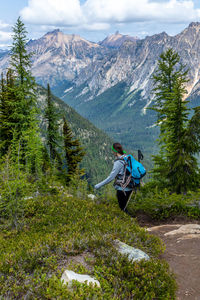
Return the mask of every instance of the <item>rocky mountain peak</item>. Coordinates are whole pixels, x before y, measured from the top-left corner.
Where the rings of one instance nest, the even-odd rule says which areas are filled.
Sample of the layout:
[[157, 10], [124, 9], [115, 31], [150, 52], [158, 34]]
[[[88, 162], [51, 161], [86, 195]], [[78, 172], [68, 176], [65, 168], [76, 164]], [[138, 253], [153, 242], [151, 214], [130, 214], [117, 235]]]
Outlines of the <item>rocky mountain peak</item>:
[[119, 31], [116, 31], [114, 34], [110, 35], [103, 40], [104, 41], [99, 42], [99, 44], [105, 47], [112, 48], [118, 48], [126, 41], [134, 41], [134, 42], [139, 39], [138, 37], [134, 37], [127, 35], [120, 34]]
[[[96, 43], [90, 42], [78, 35], [72, 34], [66, 34], [58, 29], [52, 31], [47, 33], [39, 39], [35, 40], [31, 40], [27, 45], [27, 50], [34, 53], [32, 70], [34, 75], [39, 83], [46, 86], [47, 82], [51, 84], [51, 88], [55, 86], [57, 81], [61, 80], [61, 82], [71, 82], [80, 73], [82, 69], [91, 64], [93, 60], [98, 61], [98, 59], [102, 60], [106, 51], [103, 47]], [[0, 69], [1, 67], [1, 61], [0, 63]]]
[[55, 34], [55, 35], [59, 32], [61, 32], [60, 29], [56, 29], [52, 31], [46, 33], [45, 35], [50, 35]]
[[146, 40], [155, 41], [161, 41], [169, 37], [169, 35], [164, 31], [158, 34], [154, 34], [153, 36], [148, 36], [145, 38]]
[[[45, 34], [43, 38], [44, 38], [46, 42], [49, 40], [59, 42], [57, 43], [63, 44], [61, 43], [67, 44], [75, 42], [84, 42], [88, 44], [89, 44], [91, 43], [78, 35], [72, 34], [65, 34], [59, 29], [57, 29], [51, 32], [47, 32], [49, 33]], [[90, 44], [95, 44], [96, 43], [92, 43]]]
[[200, 28], [200, 22], [192, 22], [189, 24], [189, 28]]
[[181, 33], [176, 36], [176, 37], [180, 37], [187, 38], [189, 40], [193, 39], [195, 38], [196, 40], [196, 36], [199, 35], [200, 31], [200, 22], [193, 22], [191, 23], [190, 23], [188, 27], [184, 29]]

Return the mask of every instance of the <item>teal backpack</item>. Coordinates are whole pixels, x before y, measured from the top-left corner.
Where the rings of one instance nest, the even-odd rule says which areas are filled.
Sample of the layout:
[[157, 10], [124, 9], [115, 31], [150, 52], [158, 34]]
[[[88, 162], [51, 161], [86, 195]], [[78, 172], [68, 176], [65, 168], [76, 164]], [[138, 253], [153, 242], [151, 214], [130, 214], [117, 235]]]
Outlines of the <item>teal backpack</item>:
[[127, 187], [130, 188], [134, 188], [140, 185], [140, 180], [146, 175], [146, 171], [143, 165], [138, 161], [131, 155], [129, 154], [130, 155], [125, 155], [121, 158], [117, 159], [123, 161], [124, 165], [124, 174], [122, 175], [118, 175], [116, 179], [114, 184], [119, 185], [124, 189]]

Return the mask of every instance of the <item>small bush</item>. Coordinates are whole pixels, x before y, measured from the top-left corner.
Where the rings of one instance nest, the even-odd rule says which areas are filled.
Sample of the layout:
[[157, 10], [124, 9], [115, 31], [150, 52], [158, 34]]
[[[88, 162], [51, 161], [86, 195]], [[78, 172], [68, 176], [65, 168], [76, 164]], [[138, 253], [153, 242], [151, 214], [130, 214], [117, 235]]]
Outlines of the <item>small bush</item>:
[[[175, 299], [175, 293], [176, 285], [173, 277], [166, 263], [157, 259], [160, 253], [164, 251], [164, 246], [160, 239], [148, 233], [137, 225], [133, 219], [120, 211], [116, 200], [110, 199], [102, 203], [98, 198], [96, 202], [91, 200], [74, 197], [68, 198], [66, 189], [59, 189], [59, 193], [55, 195], [37, 196], [39, 197], [27, 199], [24, 211], [25, 225], [23, 231], [3, 229], [0, 233], [0, 298], [5, 299], [120, 299]], [[75, 283], [73, 289], [68, 289], [66, 285], [61, 284], [60, 278], [63, 270], [67, 268], [79, 273], [87, 273], [97, 278], [100, 282], [101, 288], [83, 285]], [[150, 261], [142, 261], [138, 263], [132, 263], [128, 261], [127, 257], [121, 256], [116, 250], [113, 242], [116, 238], [130, 245], [142, 250], [151, 256]], [[77, 264], [76, 259], [80, 258], [83, 264]]]
[[130, 203], [129, 209], [134, 217], [139, 213], [145, 214], [156, 220], [165, 220], [170, 218], [174, 218], [178, 216], [182, 216], [186, 217], [190, 219], [200, 219], [200, 192], [191, 192], [186, 195], [170, 194], [167, 189], [160, 192], [154, 190], [150, 191], [144, 187]]

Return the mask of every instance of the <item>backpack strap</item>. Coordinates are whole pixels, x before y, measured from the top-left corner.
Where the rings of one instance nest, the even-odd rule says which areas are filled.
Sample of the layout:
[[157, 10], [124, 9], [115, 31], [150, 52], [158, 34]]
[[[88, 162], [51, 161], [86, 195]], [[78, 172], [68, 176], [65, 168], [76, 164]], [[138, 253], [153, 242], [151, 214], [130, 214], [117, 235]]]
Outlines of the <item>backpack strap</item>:
[[[124, 190], [129, 184], [131, 180], [132, 174], [132, 165], [131, 158], [132, 157], [128, 156], [127, 161], [123, 158], [127, 156], [125, 155], [123, 155], [125, 156], [116, 159], [115, 161], [120, 160], [124, 162], [124, 172], [123, 177], [120, 183], [120, 185], [123, 190], [124, 192]], [[129, 176], [127, 178], [126, 174], [126, 170], [128, 165], [130, 165], [130, 169], [131, 171]]]
[[120, 160], [126, 162], [124, 158], [125, 157], [127, 156], [125, 154], [120, 157], [118, 157], [113, 161], [117, 161]]

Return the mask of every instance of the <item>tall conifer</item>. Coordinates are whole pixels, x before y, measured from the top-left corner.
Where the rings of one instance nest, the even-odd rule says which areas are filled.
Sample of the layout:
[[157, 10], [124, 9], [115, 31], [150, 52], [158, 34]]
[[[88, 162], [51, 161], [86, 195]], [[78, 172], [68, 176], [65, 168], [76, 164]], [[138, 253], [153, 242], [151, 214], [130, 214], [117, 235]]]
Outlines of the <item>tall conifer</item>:
[[51, 92], [49, 84], [48, 83], [47, 90], [46, 106], [44, 115], [47, 125], [47, 144], [49, 152], [51, 162], [52, 162], [56, 159], [60, 160], [60, 156], [57, 148], [61, 148], [60, 144], [61, 138], [59, 134], [59, 114], [57, 113], [55, 105], [52, 99]]
[[4, 79], [2, 74], [1, 82], [0, 101], [0, 121], [1, 125], [0, 144], [0, 152], [1, 156], [2, 156], [6, 154], [12, 142], [13, 136], [13, 132], [17, 127], [19, 123], [19, 115], [17, 111], [16, 112], [17, 102], [17, 98], [15, 94], [14, 82], [14, 78], [11, 70], [8, 70], [6, 77], [6, 80]]
[[14, 143], [12, 147], [14, 152], [17, 147], [19, 141], [21, 152], [21, 160], [22, 164], [26, 166], [31, 171], [36, 170], [36, 166], [39, 167], [41, 158], [41, 142], [39, 134], [38, 115], [38, 109], [36, 104], [35, 87], [35, 83], [34, 79], [31, 74], [31, 54], [28, 54], [26, 49], [27, 37], [27, 32], [23, 23], [19, 17], [16, 23], [13, 28], [13, 42], [11, 50], [11, 65], [14, 76], [14, 85], [13, 89], [16, 99], [15, 101], [16, 103], [12, 113], [13, 120], [16, 118], [16, 125], [13, 129]]
[[73, 135], [70, 127], [68, 123], [64, 117], [63, 119], [64, 123], [63, 128], [64, 148], [66, 161], [67, 163], [67, 176], [66, 181], [69, 182], [71, 178], [75, 175], [78, 170], [78, 166], [82, 159], [85, 154], [85, 153], [82, 148], [78, 139], [75, 139]]
[[[157, 123], [160, 127], [160, 135], [159, 137], [160, 151], [159, 155], [154, 156], [155, 167], [153, 171], [154, 173], [154, 177], [163, 185], [170, 188], [170, 190], [179, 193], [185, 192], [190, 189], [193, 189], [197, 184], [196, 180], [198, 177], [198, 167], [195, 155], [196, 152], [191, 150], [187, 136], [190, 124], [188, 119], [189, 111], [187, 107], [188, 101], [184, 101], [184, 97], [186, 93], [185, 85], [188, 81], [187, 76], [188, 70], [181, 64], [179, 55], [170, 48], [166, 52], [162, 53], [158, 62], [158, 67], [153, 77], [155, 86], [154, 90], [155, 94], [154, 104], [153, 109], [158, 113]], [[196, 146], [198, 149], [199, 140], [196, 138]]]

